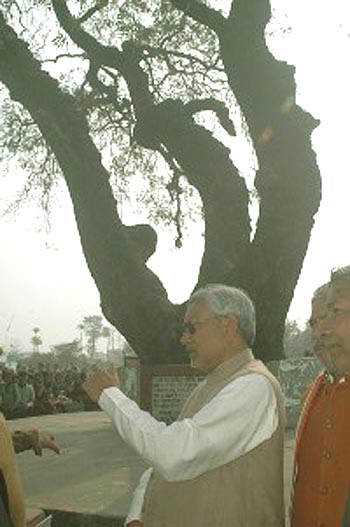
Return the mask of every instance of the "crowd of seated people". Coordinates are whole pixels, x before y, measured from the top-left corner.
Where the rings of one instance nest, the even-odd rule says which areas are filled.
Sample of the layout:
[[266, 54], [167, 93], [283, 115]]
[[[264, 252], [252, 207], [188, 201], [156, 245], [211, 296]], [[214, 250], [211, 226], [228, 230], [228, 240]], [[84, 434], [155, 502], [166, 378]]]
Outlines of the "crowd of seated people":
[[6, 419], [11, 419], [64, 412], [98, 410], [98, 406], [89, 399], [82, 387], [84, 381], [86, 377], [86, 372], [74, 366], [62, 369], [56, 366], [47, 368], [41, 364], [35, 369], [18, 366], [17, 370], [4, 367], [0, 370], [0, 411], [5, 415]]

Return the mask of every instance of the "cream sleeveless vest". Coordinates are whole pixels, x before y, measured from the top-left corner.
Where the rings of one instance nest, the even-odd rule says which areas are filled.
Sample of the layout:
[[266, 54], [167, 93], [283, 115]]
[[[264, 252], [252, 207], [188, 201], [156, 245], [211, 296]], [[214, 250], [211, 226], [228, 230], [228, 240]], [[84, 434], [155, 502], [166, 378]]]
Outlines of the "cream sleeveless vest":
[[[143, 521], [144, 527], [284, 527], [283, 476], [283, 439], [285, 423], [283, 397], [277, 381], [262, 362], [254, 359], [252, 352], [248, 349], [241, 352], [222, 364], [202, 381], [190, 396], [179, 415], [179, 420], [192, 416], [208, 403], [226, 385], [241, 376], [253, 373], [263, 374], [271, 382], [276, 396], [279, 413], [279, 426], [270, 439], [232, 462], [187, 481], [168, 482], [155, 470], [148, 485], [144, 502]], [[235, 426], [233, 421], [227, 426]]]

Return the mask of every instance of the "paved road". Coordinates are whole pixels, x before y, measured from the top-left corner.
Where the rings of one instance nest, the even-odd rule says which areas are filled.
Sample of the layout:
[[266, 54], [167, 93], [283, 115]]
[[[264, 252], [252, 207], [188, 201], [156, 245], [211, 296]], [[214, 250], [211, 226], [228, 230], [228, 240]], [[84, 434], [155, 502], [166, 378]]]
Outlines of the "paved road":
[[18, 455], [18, 459], [28, 506], [36, 508], [63, 510], [95, 514], [124, 515], [127, 511], [131, 491], [146, 466], [123, 442], [113, 428], [108, 418], [101, 412], [84, 412], [71, 414], [62, 414], [9, 421], [11, 430], [36, 428], [53, 434], [62, 449], [61, 455], [46, 451], [42, 457], [34, 456], [32, 452], [25, 452]]
[[[70, 511], [87, 514], [94, 514], [118, 516], [124, 516], [127, 511], [132, 490], [146, 466], [131, 449], [126, 446], [113, 428], [108, 418], [101, 412], [84, 412], [71, 414], [62, 414], [9, 421], [11, 430], [36, 428], [54, 434], [62, 449], [62, 454], [58, 456], [51, 452], [45, 452], [42, 457], [34, 456], [33, 452], [25, 452], [18, 455], [18, 459], [28, 507]], [[292, 434], [288, 433], [285, 447], [285, 493], [289, 495], [289, 485], [291, 474], [293, 445]]]

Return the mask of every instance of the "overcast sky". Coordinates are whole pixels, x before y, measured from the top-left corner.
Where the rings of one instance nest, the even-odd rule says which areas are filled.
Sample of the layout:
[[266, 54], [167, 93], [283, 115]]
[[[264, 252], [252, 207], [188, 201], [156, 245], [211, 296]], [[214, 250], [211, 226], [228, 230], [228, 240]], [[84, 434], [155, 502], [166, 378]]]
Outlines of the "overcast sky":
[[[312, 136], [323, 181], [323, 198], [299, 282], [296, 289], [289, 316], [303, 323], [309, 315], [310, 298], [315, 288], [327, 280], [331, 268], [350, 263], [350, 245], [348, 241], [348, 228], [350, 224], [349, 139], [348, 123], [350, 118], [349, 94], [350, 90], [350, 1], [335, 0], [331, 3], [308, 0], [302, 2], [275, 0], [280, 9], [278, 16], [284, 25], [282, 6], [288, 6], [289, 22], [294, 30], [286, 34], [283, 40], [275, 38], [271, 43], [280, 58], [296, 64], [297, 102], [320, 120], [321, 124]], [[34, 326], [41, 328], [44, 352], [51, 345], [78, 338], [77, 326], [85, 315], [100, 314], [98, 293], [84, 260], [67, 191], [63, 185], [52, 215], [52, 230], [49, 236], [37, 231], [34, 212], [28, 206], [15, 218], [0, 219], [0, 244], [1, 248], [0, 271], [0, 347], [16, 343], [20, 344], [23, 350], [31, 350], [30, 340]], [[148, 263], [166, 285], [171, 301], [180, 302], [187, 297], [195, 282], [202, 250], [202, 239], [194, 228], [181, 250], [175, 250], [168, 233], [160, 233], [157, 252]], [[1, 189], [0, 212], [13, 193], [11, 174], [1, 176]], [[135, 223], [146, 220], [130, 213], [128, 220]]]

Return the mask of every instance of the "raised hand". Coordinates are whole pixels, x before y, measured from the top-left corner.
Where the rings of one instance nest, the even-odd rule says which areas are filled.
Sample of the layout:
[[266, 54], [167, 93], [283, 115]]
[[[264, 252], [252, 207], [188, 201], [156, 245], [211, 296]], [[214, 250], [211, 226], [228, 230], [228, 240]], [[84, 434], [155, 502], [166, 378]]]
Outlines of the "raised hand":
[[90, 375], [83, 384], [83, 388], [89, 396], [94, 402], [98, 402], [99, 399], [104, 389], [111, 387], [120, 387], [120, 380], [116, 369], [113, 363], [105, 370], [99, 370]]

